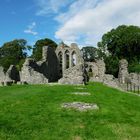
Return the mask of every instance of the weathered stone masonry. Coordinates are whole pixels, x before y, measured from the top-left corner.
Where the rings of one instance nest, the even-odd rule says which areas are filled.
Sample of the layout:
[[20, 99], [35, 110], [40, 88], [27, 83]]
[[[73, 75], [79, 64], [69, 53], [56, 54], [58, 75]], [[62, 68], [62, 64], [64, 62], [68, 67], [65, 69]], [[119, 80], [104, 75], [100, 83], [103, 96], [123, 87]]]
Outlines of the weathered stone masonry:
[[140, 85], [140, 75], [135, 73], [128, 73], [128, 62], [125, 60], [120, 60], [118, 78], [116, 78], [112, 75], [108, 74], [105, 74], [105, 64], [103, 60], [97, 60], [94, 62], [84, 62], [81, 51], [80, 50], [77, 45], [78, 44], [73, 43], [69, 46], [68, 46], [63, 43], [61, 43], [57, 48], [55, 52], [53, 48], [46, 46], [43, 47], [42, 58], [42, 60], [37, 62], [33, 59], [29, 58], [27, 58], [20, 72], [18, 72], [15, 66], [11, 65], [7, 72], [5, 73], [2, 67], [0, 67], [0, 85], [8, 85], [14, 83], [18, 83], [23, 84], [21, 83], [34, 84], [45, 84], [49, 82], [57, 82], [61, 84], [84, 84], [85, 80], [86, 78], [87, 80], [87, 73], [89, 76], [89, 81], [95, 81], [102, 82], [108, 85], [116, 88], [120, 88], [122, 86], [119, 86], [127, 83], [128, 81], [135, 84]]
[[24, 81], [31, 84], [44, 84], [49, 82], [53, 82], [58, 80], [58, 62], [57, 57], [53, 49], [53, 48], [46, 46], [44, 46], [43, 49], [42, 57], [42, 61], [35, 62], [33, 59], [26, 59], [25, 63], [23, 65], [21, 72], [21, 81]]
[[66, 45], [62, 43], [57, 47], [56, 52], [56, 53], [59, 63], [58, 67], [59, 71], [59, 75], [60, 73], [59, 77], [61, 78], [59, 81], [59, 83], [64, 84], [83, 84], [84, 80], [84, 68], [83, 70], [84, 66], [84, 60], [83, 60], [81, 52], [77, 45], [78, 44], [72, 43], [70, 47], [66, 46]]

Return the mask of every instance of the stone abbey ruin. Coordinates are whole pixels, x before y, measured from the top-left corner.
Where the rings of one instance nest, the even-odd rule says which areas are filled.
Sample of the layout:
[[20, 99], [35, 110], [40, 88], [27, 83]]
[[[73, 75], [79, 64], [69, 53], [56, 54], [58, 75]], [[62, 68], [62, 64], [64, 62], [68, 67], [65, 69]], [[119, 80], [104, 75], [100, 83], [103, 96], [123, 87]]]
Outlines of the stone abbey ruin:
[[61, 84], [83, 84], [87, 81], [93, 81], [102, 82], [108, 85], [113, 87], [120, 88], [121, 86], [122, 85], [128, 83], [126, 82], [137, 84], [135, 85], [140, 85], [140, 75], [135, 73], [128, 73], [128, 62], [125, 60], [120, 60], [118, 78], [114, 78], [114, 76], [109, 74], [105, 74], [105, 64], [103, 60], [97, 60], [94, 62], [84, 62], [81, 52], [77, 45], [78, 44], [72, 43], [70, 47], [65, 45], [61, 43], [54, 52], [54, 49], [48, 46], [44, 46], [43, 48], [42, 55], [42, 60], [37, 62], [33, 59], [31, 58], [27, 58], [21, 70], [22, 71], [17, 71], [16, 67], [12, 64], [6, 73], [4, 73], [3, 67], [0, 67], [0, 85], [2, 86], [7, 85], [11, 85], [12, 83], [23, 84], [44, 84], [53, 82], [57, 82]]

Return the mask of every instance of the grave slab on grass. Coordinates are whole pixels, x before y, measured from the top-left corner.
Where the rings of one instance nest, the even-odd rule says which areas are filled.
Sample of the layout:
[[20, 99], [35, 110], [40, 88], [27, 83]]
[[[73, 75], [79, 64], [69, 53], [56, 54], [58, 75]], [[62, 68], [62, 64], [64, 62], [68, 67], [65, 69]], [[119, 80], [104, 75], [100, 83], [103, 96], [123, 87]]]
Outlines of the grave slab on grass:
[[82, 87], [75, 87], [75, 89], [84, 90], [86, 90], [86, 88]]
[[70, 94], [81, 95], [92, 95], [88, 92], [73, 92]]
[[79, 111], [83, 111], [92, 110], [97, 110], [100, 108], [96, 105], [98, 104], [93, 103], [89, 103], [79, 102], [74, 102], [70, 103], [64, 103], [60, 106], [63, 108], [69, 108], [67, 109], [71, 108], [75, 109]]

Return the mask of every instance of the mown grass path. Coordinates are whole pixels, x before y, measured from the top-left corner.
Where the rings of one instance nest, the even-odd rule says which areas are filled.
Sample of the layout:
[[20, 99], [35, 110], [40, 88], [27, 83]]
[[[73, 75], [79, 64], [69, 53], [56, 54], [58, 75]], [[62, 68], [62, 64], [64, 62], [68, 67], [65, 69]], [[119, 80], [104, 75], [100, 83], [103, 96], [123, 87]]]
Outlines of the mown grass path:
[[[0, 140], [140, 140], [140, 97], [130, 94], [126, 94], [120, 91], [105, 86], [99, 83], [91, 83], [85, 87], [87, 89], [76, 89], [75, 86], [68, 86], [54, 85], [56, 86], [38, 85], [15, 86], [9, 87], [0, 87]], [[61, 104], [67, 102], [76, 102], [96, 103], [100, 108], [99, 110], [96, 110], [84, 112], [80, 112], [75, 110], [69, 109], [65, 109], [61, 108]], [[85, 96], [69, 94], [69, 93], [74, 92], [81, 92], [88, 92], [92, 94], [89, 96]]]

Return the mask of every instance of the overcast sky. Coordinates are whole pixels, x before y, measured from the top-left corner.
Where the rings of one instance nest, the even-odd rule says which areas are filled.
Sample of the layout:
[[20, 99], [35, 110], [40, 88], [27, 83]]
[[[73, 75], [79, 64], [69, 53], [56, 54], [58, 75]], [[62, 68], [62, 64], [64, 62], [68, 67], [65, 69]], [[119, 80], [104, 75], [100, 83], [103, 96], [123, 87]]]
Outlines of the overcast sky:
[[123, 24], [140, 26], [140, 0], [1, 0], [0, 5], [0, 46], [5, 42], [12, 40], [16, 38], [25, 38], [32, 46], [36, 40], [47, 37], [52, 39], [58, 43], [62, 40], [66, 43], [71, 44], [69, 43], [75, 42], [81, 46], [90, 45], [96, 46], [97, 42], [101, 40], [102, 35], [111, 29]]

